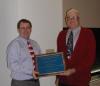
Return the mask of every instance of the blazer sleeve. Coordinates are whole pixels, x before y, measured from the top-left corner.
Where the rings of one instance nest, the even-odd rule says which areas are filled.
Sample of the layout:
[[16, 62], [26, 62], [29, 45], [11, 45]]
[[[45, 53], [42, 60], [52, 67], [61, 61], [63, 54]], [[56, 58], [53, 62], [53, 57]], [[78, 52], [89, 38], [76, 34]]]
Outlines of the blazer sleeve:
[[[79, 63], [80, 64], [76, 64], [80, 66], [76, 66], [76, 71], [84, 71], [85, 70], [90, 71], [95, 61], [96, 55], [96, 42], [93, 32], [91, 30], [87, 30], [89, 31], [86, 31], [86, 38], [83, 40], [86, 40], [86, 46], [83, 47], [86, 47], [86, 54], [82, 57], [86, 57], [85, 58], [84, 60], [81, 59]], [[83, 53], [84, 55], [84, 50]]]

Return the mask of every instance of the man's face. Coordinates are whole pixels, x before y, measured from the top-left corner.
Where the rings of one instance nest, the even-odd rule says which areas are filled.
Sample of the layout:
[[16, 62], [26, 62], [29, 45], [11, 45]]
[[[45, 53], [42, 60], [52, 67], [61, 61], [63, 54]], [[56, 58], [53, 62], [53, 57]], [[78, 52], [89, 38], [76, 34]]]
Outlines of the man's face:
[[22, 23], [20, 23], [20, 28], [18, 28], [19, 35], [24, 38], [27, 39], [29, 39], [31, 33], [31, 29], [33, 28], [31, 28], [29, 23], [20, 22]]
[[75, 14], [71, 14], [69, 15], [68, 15], [65, 17], [65, 21], [68, 27], [72, 29], [78, 27], [80, 24], [79, 17]]

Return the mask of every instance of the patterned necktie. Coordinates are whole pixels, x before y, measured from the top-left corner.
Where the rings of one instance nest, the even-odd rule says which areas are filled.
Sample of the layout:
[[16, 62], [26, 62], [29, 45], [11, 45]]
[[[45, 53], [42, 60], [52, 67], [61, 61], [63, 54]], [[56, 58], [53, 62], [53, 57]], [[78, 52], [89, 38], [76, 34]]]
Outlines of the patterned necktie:
[[33, 50], [33, 48], [29, 41], [27, 41], [28, 49], [29, 52], [32, 58], [33, 66], [34, 66], [34, 70], [36, 70], [36, 64], [35, 61], [36, 63], [35, 58], [35, 54]]
[[68, 38], [67, 47], [67, 54], [68, 58], [72, 56], [71, 55], [73, 51], [73, 32], [71, 31]]

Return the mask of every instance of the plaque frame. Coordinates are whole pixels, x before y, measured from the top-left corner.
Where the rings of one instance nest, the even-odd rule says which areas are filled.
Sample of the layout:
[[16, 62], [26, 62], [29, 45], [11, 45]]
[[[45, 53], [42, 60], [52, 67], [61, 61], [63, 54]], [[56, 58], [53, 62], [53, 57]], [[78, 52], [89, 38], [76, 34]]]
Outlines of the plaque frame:
[[56, 75], [57, 74], [65, 71], [65, 66], [64, 57], [62, 52], [58, 52], [60, 53], [53, 53], [45, 54], [37, 55], [36, 58], [36, 67], [39, 74], [39, 76], [43, 76], [52, 75]]

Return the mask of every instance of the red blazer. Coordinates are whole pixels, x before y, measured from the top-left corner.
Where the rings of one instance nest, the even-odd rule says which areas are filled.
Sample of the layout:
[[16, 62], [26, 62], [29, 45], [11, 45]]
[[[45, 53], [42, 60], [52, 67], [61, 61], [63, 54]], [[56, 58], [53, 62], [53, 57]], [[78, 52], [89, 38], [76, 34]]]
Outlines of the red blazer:
[[91, 78], [90, 72], [91, 72], [92, 65], [94, 64], [96, 51], [96, 43], [93, 33], [90, 29], [85, 28], [81, 28], [81, 29], [78, 40], [77, 41], [73, 52], [72, 55], [71, 59], [67, 59], [66, 54], [67, 49], [66, 44], [66, 40], [67, 30], [64, 30], [59, 33], [57, 40], [57, 48], [58, 52], [62, 52], [64, 53], [64, 57], [66, 66], [66, 70], [68, 68], [75, 68], [76, 70], [77, 71], [73, 74], [67, 77], [68, 76], [59, 76], [59, 79], [61, 83], [68, 84], [74, 86], [88, 86], [89, 82]]

